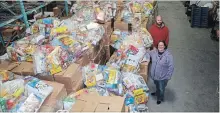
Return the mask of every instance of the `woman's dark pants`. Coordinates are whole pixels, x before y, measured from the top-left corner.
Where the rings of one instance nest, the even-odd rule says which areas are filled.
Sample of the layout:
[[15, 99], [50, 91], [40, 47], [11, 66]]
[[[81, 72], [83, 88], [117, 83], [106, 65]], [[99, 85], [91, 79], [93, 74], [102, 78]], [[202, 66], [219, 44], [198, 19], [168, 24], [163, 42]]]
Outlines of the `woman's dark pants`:
[[157, 101], [163, 101], [164, 99], [165, 88], [167, 85], [168, 80], [154, 80], [154, 84], [156, 85], [156, 91]]

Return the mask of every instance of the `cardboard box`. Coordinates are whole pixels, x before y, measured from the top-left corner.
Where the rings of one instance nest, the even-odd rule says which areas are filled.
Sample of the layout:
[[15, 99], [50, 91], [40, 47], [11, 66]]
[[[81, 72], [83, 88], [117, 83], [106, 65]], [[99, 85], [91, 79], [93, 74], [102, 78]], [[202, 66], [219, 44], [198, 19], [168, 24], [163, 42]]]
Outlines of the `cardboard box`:
[[111, 25], [111, 22], [106, 22], [105, 24], [101, 24], [104, 28], [105, 29], [105, 33], [103, 39], [108, 39], [111, 35], [113, 31], [113, 29]]
[[124, 97], [115, 96], [109, 97], [111, 96], [98, 96], [94, 94], [89, 94], [85, 95], [81, 95], [74, 105], [73, 106], [70, 112], [125, 112]]
[[60, 15], [61, 13], [61, 9], [58, 7], [54, 7], [53, 10], [54, 16], [56, 17]]
[[129, 107], [127, 106], [125, 106], [125, 112], [129, 112]]
[[43, 75], [37, 75], [39, 76], [34, 76], [41, 80], [54, 81], [55, 81], [55, 80], [53, 75], [41, 76]]
[[118, 21], [114, 23], [114, 28], [115, 30], [118, 29], [122, 31], [128, 31], [128, 24], [122, 21], [120, 22], [118, 22]]
[[10, 71], [19, 65], [21, 64], [18, 62], [13, 63], [9, 61], [1, 61], [0, 64], [0, 70], [6, 70]]
[[[35, 75], [34, 72], [33, 68], [33, 64], [29, 62], [19, 62], [19, 63], [15, 63], [14, 65], [17, 65], [16, 67], [11, 70], [11, 72], [15, 73], [16, 74], [25, 76], [28, 75]], [[12, 67], [13, 65], [12, 63]], [[20, 64], [18, 65], [16, 64]]]
[[94, 59], [91, 59], [92, 62], [98, 64], [99, 64], [99, 63], [102, 59], [105, 54], [105, 48], [103, 46], [96, 55], [96, 56], [92, 58]]
[[148, 18], [143, 18], [145, 19], [141, 19], [143, 20], [141, 26], [145, 28], [147, 27], [148, 22]]
[[9, 28], [2, 31], [2, 36], [5, 37], [9, 37], [13, 36], [13, 34], [15, 31], [15, 29], [11, 28]]
[[89, 56], [90, 55], [84, 54], [81, 58], [76, 61], [75, 63], [78, 64], [83, 67], [84, 66], [88, 65], [90, 63]]
[[145, 62], [140, 64], [140, 69], [139, 73], [144, 79], [147, 84], [148, 76], [148, 68], [149, 62]]
[[82, 89], [83, 89], [83, 83], [84, 85], [83, 80], [84, 79], [82, 79], [78, 80], [75, 84], [74, 82], [72, 88], [66, 89], [67, 90], [67, 94], [73, 93], [78, 91]]
[[58, 110], [63, 109], [63, 105], [62, 101], [67, 95], [66, 88], [65, 90], [64, 84], [61, 84], [56, 82], [44, 81], [44, 82], [53, 87], [53, 91], [52, 92], [46, 99], [42, 105], [39, 111], [42, 112], [56, 112]]
[[62, 71], [62, 72], [55, 74], [54, 77], [55, 81], [60, 83], [64, 84], [66, 89], [71, 89], [78, 81], [82, 79], [82, 77], [81, 66], [79, 64], [73, 63], [67, 68], [68, 69]]

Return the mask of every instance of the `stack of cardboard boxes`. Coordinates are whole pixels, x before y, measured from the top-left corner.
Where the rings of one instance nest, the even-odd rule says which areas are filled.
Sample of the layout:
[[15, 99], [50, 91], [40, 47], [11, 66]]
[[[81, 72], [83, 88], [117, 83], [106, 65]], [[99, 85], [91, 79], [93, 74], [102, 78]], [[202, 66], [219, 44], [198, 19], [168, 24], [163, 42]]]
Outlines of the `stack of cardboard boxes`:
[[[67, 93], [74, 92], [75, 92], [83, 88], [82, 75], [81, 70], [81, 66], [79, 64], [73, 63], [65, 70], [64, 70], [61, 72], [54, 75], [43, 76], [37, 75], [39, 76], [35, 76], [36, 77], [42, 80], [52, 81], [63, 84], [67, 91]], [[34, 76], [34, 73], [33, 68], [33, 64], [29, 62], [16, 62], [12, 63], [6, 62], [4, 62], [0, 64], [0, 70], [6, 70], [19, 75], [25, 76], [30, 75]]]

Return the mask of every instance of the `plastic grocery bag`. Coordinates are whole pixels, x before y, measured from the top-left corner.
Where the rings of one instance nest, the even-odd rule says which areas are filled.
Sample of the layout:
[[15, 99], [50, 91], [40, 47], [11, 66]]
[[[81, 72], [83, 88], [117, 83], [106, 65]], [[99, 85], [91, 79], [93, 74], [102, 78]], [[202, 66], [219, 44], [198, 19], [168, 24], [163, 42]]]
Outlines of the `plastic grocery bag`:
[[62, 71], [61, 62], [60, 56], [62, 51], [61, 47], [59, 46], [55, 47], [55, 49], [47, 56], [46, 57], [47, 67], [50, 72], [51, 75], [58, 73]]
[[41, 80], [37, 78], [29, 76], [30, 77], [30, 81], [25, 85], [25, 88], [29, 96], [32, 92], [33, 93], [42, 99], [43, 102], [49, 95], [50, 95], [53, 90], [53, 87], [49, 85]]
[[1, 89], [0, 93], [0, 97], [4, 97], [7, 96], [9, 97], [14, 95], [15, 97], [19, 97], [17, 96], [21, 95], [21, 91], [19, 94], [19, 91], [18, 93], [19, 89], [24, 89], [24, 80], [22, 79], [17, 79], [9, 81], [2, 83], [2, 84], [0, 88]]
[[[98, 66], [99, 65], [95, 64], [92, 63], [88, 65], [83, 67], [82, 70], [83, 75], [84, 83], [87, 87], [92, 87], [96, 86], [97, 81], [96, 83], [96, 76], [97, 75], [101, 73], [99, 72], [98, 71]], [[97, 79], [98, 80], [99, 80], [101, 79]], [[99, 77], [101, 77], [100, 75]]]
[[17, 112], [37, 112], [40, 108], [43, 102], [42, 99], [33, 93], [31, 93], [25, 101], [18, 110]]
[[128, 90], [132, 91], [136, 89], [140, 89], [140, 88], [144, 90], [146, 93], [149, 89], [142, 76], [131, 73], [126, 73], [128, 72], [122, 74], [123, 78], [122, 77], [123, 83], [127, 89], [130, 89]]
[[46, 59], [45, 54], [41, 53], [43, 52], [39, 50], [38, 51], [37, 50], [33, 56], [33, 63], [34, 71], [35, 75], [40, 74], [46, 75], [47, 71], [46, 64]]
[[122, 67], [122, 71], [127, 72], [135, 72], [136, 68], [138, 65], [139, 61], [139, 57], [137, 55], [133, 55], [129, 54], [126, 60], [124, 65]]

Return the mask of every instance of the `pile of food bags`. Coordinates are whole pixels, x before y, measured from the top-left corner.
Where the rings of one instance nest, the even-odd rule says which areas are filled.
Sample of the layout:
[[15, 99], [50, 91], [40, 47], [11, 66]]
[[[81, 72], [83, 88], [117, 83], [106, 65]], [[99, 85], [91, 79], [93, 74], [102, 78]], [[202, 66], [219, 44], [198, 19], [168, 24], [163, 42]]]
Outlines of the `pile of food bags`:
[[79, 91], [75, 93], [71, 94], [64, 100], [64, 105], [67, 106], [63, 108], [66, 110], [70, 110], [72, 105], [76, 102], [75, 101], [81, 93], [87, 94], [92, 92], [96, 92], [98, 95], [103, 96], [121, 96], [126, 98], [125, 101], [125, 105], [130, 107], [131, 112], [132, 111], [141, 111], [143, 107], [147, 109], [146, 104], [148, 100], [148, 93], [149, 89], [143, 78], [139, 75], [127, 72], [122, 72], [115, 68], [106, 66], [107, 65], [100, 65], [92, 63], [82, 68], [83, 76], [83, 81], [87, 88]]
[[44, 82], [38, 79], [31, 76], [24, 77], [24, 78], [17, 75], [16, 76], [13, 80], [4, 81], [0, 81], [0, 112], [37, 112], [40, 108], [46, 98], [50, 95], [53, 90], [53, 87], [50, 86]]
[[34, 62], [33, 60], [34, 70], [35, 74], [48, 75], [52, 75], [61, 72], [62, 70], [67, 68], [71, 63], [73, 58], [68, 52], [61, 48], [61, 46], [41, 45], [43, 46], [38, 46], [38, 47], [34, 55], [33, 56]]
[[75, 18], [77, 18], [77, 20], [80, 20], [84, 22], [93, 21], [98, 21], [100, 23], [104, 23], [110, 21], [112, 17], [116, 15], [117, 3], [116, 1], [84, 1], [77, 0], [76, 2], [77, 3], [73, 5], [71, 9], [71, 12], [75, 12]]
[[117, 51], [112, 55], [110, 59], [107, 63], [106, 65], [116, 68], [123, 72], [128, 72], [137, 73], [139, 69], [139, 65], [142, 61], [146, 52], [146, 48], [148, 48], [152, 45], [153, 41], [151, 36], [145, 28], [142, 28], [136, 32], [128, 33], [130, 32], [117, 30], [114, 31], [112, 36], [111, 37], [111, 44]]
[[[137, 18], [139, 23], [140, 24], [145, 17], [149, 17], [150, 14], [152, 14], [153, 8], [153, 1], [149, 0], [129, 0], [125, 2], [124, 7], [121, 14], [121, 18], [123, 21], [127, 23], [131, 23], [136, 22]], [[137, 24], [132, 24], [135, 25]]]
[[26, 61], [33, 62], [35, 74], [48, 75], [52, 75], [60, 72], [68, 67], [70, 63], [74, 62], [81, 58], [84, 53], [88, 51], [95, 46], [97, 46], [102, 38], [104, 37], [105, 31], [103, 26], [91, 21], [87, 23], [84, 23], [78, 20], [74, 17], [61, 21], [56, 18], [50, 17], [48, 18], [40, 19], [35, 22], [27, 31], [27, 36], [20, 40], [14, 42], [7, 48], [7, 52], [10, 59], [14, 61]]

